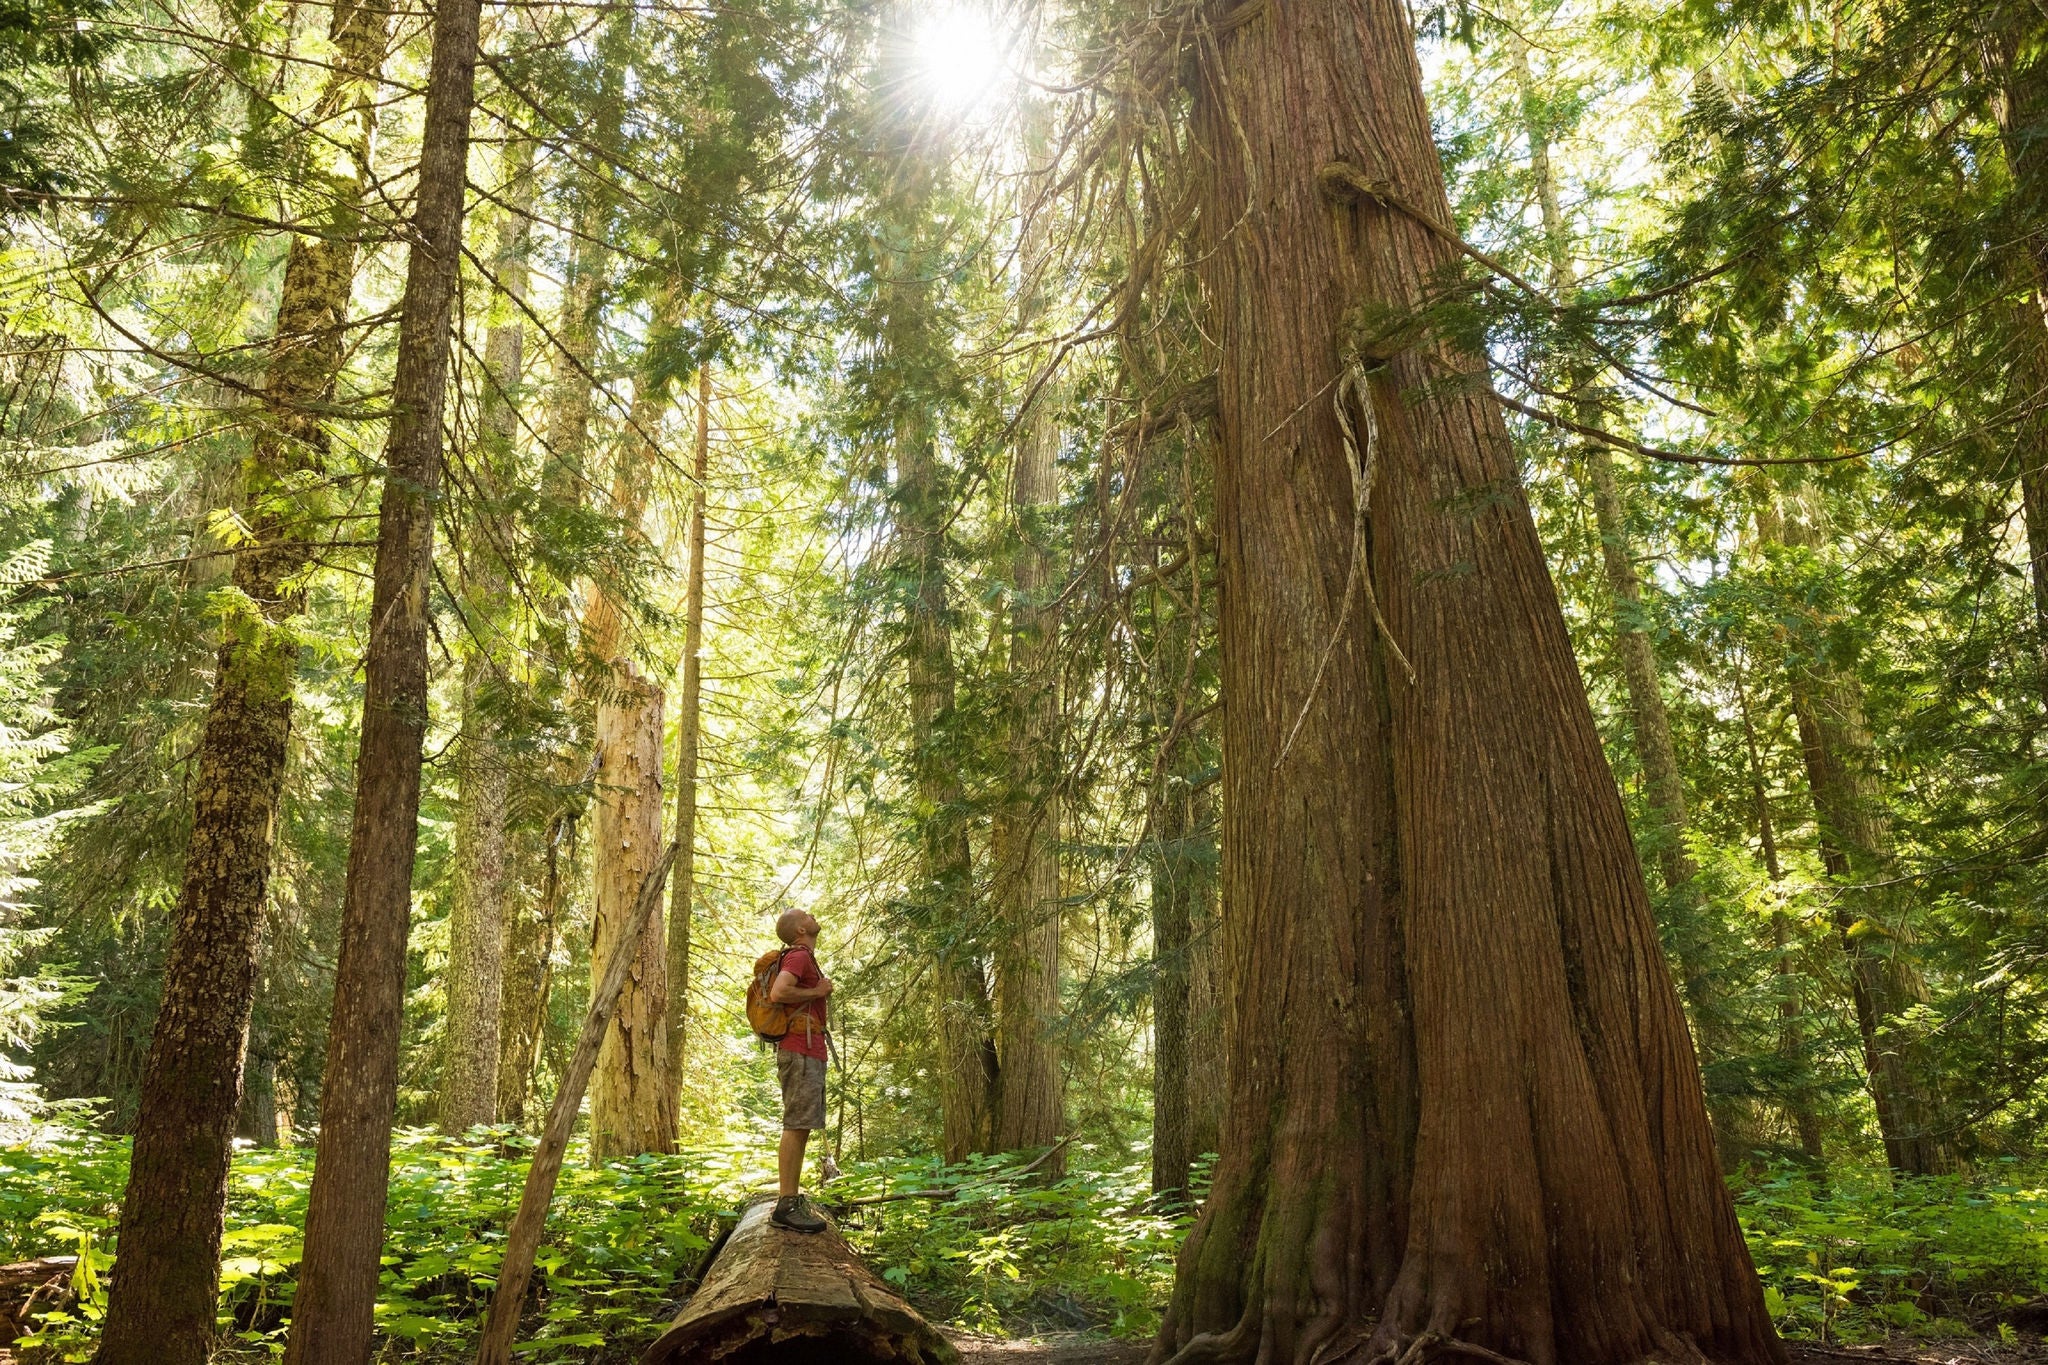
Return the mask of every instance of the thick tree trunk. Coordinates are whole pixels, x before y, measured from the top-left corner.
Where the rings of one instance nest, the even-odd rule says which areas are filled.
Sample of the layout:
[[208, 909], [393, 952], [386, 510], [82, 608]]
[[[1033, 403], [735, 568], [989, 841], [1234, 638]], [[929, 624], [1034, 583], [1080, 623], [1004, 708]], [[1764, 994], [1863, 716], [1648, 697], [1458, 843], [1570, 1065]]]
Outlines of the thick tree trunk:
[[1457, 256], [1435, 228], [1450, 219], [1405, 8], [1394, 0], [1280, 0], [1205, 38], [1196, 59], [1195, 136], [1204, 169], [1197, 261], [1221, 345], [1217, 495], [1225, 741], [1223, 879], [1236, 1007], [1222, 1156], [1205, 1210], [1186, 1246], [1157, 1354], [1191, 1360], [1330, 1361], [1454, 1354], [1460, 1342], [1534, 1365], [1617, 1365], [1662, 1353], [1750, 1364], [1783, 1359], [1716, 1160], [1685, 1020], [1665, 964], [1620, 798], [1605, 762], [1498, 409], [1483, 393], [1446, 384], [1477, 361], [1395, 325]]
[[679, 1114], [686, 1056], [691, 933], [696, 891], [695, 859], [702, 682], [701, 662], [705, 599], [705, 559], [707, 539], [709, 423], [712, 392], [709, 362], [699, 368], [685, 614], [685, 636], [677, 722], [675, 837], [680, 849], [671, 888], [668, 930], [670, 1005], [668, 1019], [668, 1055], [672, 1076], [672, 1103]]
[[562, 863], [574, 861], [575, 821], [572, 813], [560, 812], [550, 821], [544, 839], [542, 890], [539, 901], [530, 913], [513, 913], [508, 929], [505, 951], [506, 962], [500, 1032], [497, 1111], [501, 1120], [521, 1127], [526, 1123], [526, 1106], [541, 1053], [551, 985], [557, 926], [568, 882]]
[[[1013, 464], [1012, 497], [1019, 539], [1013, 558], [1008, 713], [1009, 788], [993, 834], [997, 928], [995, 953], [998, 1089], [994, 1099], [993, 1148], [1010, 1151], [1051, 1146], [1065, 1127], [1063, 1083], [1055, 1030], [1060, 1007], [1060, 801], [1059, 615], [1044, 599], [1058, 588], [1048, 521], [1058, 501], [1057, 468], [1058, 433], [1044, 395], [1024, 422]], [[1058, 1178], [1059, 1156], [1055, 1154], [1046, 1178]]]
[[596, 893], [591, 979], [598, 980], [615, 955], [626, 952], [635, 958], [599, 1054], [591, 1097], [591, 1157], [594, 1162], [674, 1149], [676, 1118], [666, 1049], [668, 998], [664, 925], [659, 915], [650, 916], [635, 940], [621, 939], [643, 881], [661, 853], [663, 694], [623, 659], [615, 665], [607, 695], [599, 701], [597, 721], [599, 764], [594, 828]]
[[481, 404], [483, 441], [471, 473], [479, 503], [479, 529], [462, 561], [464, 613], [469, 632], [463, 656], [461, 728], [457, 746], [458, 780], [453, 899], [450, 914], [447, 1045], [441, 1102], [441, 1129], [451, 1134], [496, 1121], [506, 922], [509, 769], [489, 691], [510, 681], [501, 638], [507, 582], [498, 556], [504, 540], [488, 530], [513, 470], [518, 424], [514, 395], [522, 379], [527, 258], [531, 231], [533, 142], [520, 138], [508, 148], [501, 192], [509, 206], [500, 221], [494, 269], [498, 295], [485, 344], [486, 385]]
[[330, 19], [337, 60], [314, 113], [320, 123], [339, 122], [354, 165], [327, 177], [332, 237], [295, 233], [288, 251], [265, 395], [268, 408], [243, 471], [242, 513], [255, 542], [235, 557], [233, 583], [243, 605], [218, 653], [214, 693], [200, 739], [192, 833], [165, 966], [164, 989], [142, 1080], [134, 1146], [118, 1234], [124, 1270], [111, 1289], [97, 1358], [104, 1365], [201, 1365], [212, 1348], [226, 1192], [276, 814], [285, 771], [298, 645], [287, 624], [304, 606], [298, 584], [317, 525], [296, 491], [304, 477], [322, 470], [329, 449], [323, 414], [344, 361], [345, 324], [355, 267], [357, 218], [375, 115], [371, 83], [383, 61], [390, 13], [375, 3], [340, 3]]
[[[593, 951], [593, 982], [616, 951], [634, 952], [636, 958], [598, 1060], [592, 1095], [592, 1160], [600, 1162], [622, 1156], [673, 1151], [676, 1128], [676, 1099], [667, 1048], [669, 998], [664, 924], [656, 915], [632, 944], [618, 939], [642, 880], [660, 852], [663, 695], [625, 656], [627, 613], [612, 591], [594, 584], [581, 629], [586, 656], [610, 664], [597, 699], [596, 738], [597, 806], [593, 834], [596, 898]], [[639, 539], [655, 458], [653, 435], [666, 405], [666, 390], [643, 372], [612, 473], [609, 508], [627, 539]], [[655, 307], [655, 327], [674, 326], [675, 296], [666, 293]]]
[[356, 792], [316, 1160], [305, 1228], [305, 1246], [286, 1355], [288, 1365], [358, 1365], [370, 1356], [388, 1180], [425, 727], [428, 719], [428, 598], [453, 298], [459, 281], [466, 167], [478, 48], [480, 0], [444, 0], [436, 7], [407, 277], [403, 296], [373, 579]]

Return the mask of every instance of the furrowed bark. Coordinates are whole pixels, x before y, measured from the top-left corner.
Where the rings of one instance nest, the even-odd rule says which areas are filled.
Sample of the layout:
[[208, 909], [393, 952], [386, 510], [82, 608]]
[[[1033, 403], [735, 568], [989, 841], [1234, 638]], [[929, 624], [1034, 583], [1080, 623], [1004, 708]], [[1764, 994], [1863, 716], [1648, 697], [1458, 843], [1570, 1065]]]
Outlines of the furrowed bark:
[[1437, 227], [1451, 222], [1405, 7], [1393, 0], [1281, 0], [1202, 31], [1193, 61], [1195, 151], [1203, 167], [1195, 257], [1221, 346], [1216, 481], [1225, 743], [1222, 886], [1235, 1008], [1223, 1150], [1205, 1211], [1185, 1246], [1157, 1357], [1274, 1362], [1422, 1359], [1475, 1347], [1533, 1365], [1622, 1365], [1660, 1354], [1756, 1365], [1783, 1359], [1719, 1169], [1683, 1013], [1668, 973], [1618, 791], [1607, 768], [1497, 405], [1486, 395], [1481, 360], [1414, 331], [1414, 312], [1458, 258]]
[[[450, 916], [447, 1041], [441, 1110], [441, 1129], [452, 1134], [497, 1120], [508, 879], [507, 805], [510, 773], [487, 690], [510, 682], [501, 638], [507, 582], [497, 555], [498, 537], [480, 533], [463, 559], [462, 589], [471, 638], [465, 641], [455, 840], [455, 884]], [[523, 369], [525, 295], [533, 177], [533, 142], [520, 138], [507, 150], [503, 191], [509, 205], [500, 222], [494, 271], [501, 296], [485, 342], [486, 388], [482, 402], [483, 447], [471, 474], [485, 503], [502, 494], [513, 457], [519, 423], [513, 403]], [[490, 519], [495, 510], [485, 505], [479, 517]]]
[[646, 916], [637, 935], [628, 937], [640, 887], [660, 857], [662, 693], [622, 659], [598, 708], [599, 773], [593, 836], [596, 847], [596, 903], [592, 958], [594, 978], [606, 975], [613, 959], [622, 953], [633, 959], [598, 1058], [591, 1094], [591, 1159], [595, 1163], [646, 1153], [674, 1151], [676, 1119], [666, 1048], [667, 982], [664, 926], [660, 915]]
[[[593, 967], [618, 952], [632, 953], [635, 959], [597, 1067], [593, 1089], [591, 1157], [596, 1162], [648, 1152], [672, 1152], [676, 1128], [675, 1092], [667, 1051], [669, 997], [664, 924], [657, 915], [630, 943], [618, 937], [639, 885], [659, 845], [662, 812], [661, 775], [663, 694], [624, 656], [627, 609], [612, 589], [594, 584], [581, 629], [587, 655], [609, 662], [596, 707], [597, 806], [593, 834], [596, 895]], [[666, 406], [666, 393], [644, 373], [616, 456], [610, 488], [610, 508], [628, 539], [639, 540], [655, 458], [652, 435]], [[675, 295], [666, 292], [655, 306], [655, 326], [672, 328], [676, 315]]]
[[704, 622], [711, 376], [708, 362], [699, 367], [685, 614], [685, 637], [677, 721], [675, 836], [679, 849], [671, 890], [668, 927], [670, 1005], [668, 1017], [668, 1055], [672, 1076], [672, 1102], [679, 1115], [686, 1060], [691, 932], [696, 890], [695, 836], [697, 813], [702, 680], [701, 661]]
[[465, 180], [478, 48], [480, 0], [445, 0], [435, 8], [416, 200], [401, 317], [373, 578], [356, 791], [317, 1154], [305, 1228], [305, 1247], [286, 1354], [288, 1365], [358, 1365], [370, 1356], [388, 1180], [425, 726], [428, 718], [428, 596], [453, 298], [459, 281]]
[[101, 1365], [201, 1365], [212, 1348], [226, 1195], [276, 814], [286, 765], [298, 644], [290, 623], [305, 603], [298, 579], [308, 564], [317, 524], [300, 504], [305, 485], [317, 485], [329, 448], [322, 408], [331, 402], [344, 356], [344, 330], [355, 267], [358, 217], [375, 115], [372, 83], [383, 60], [390, 13], [375, 3], [342, 4], [333, 9], [330, 32], [337, 59], [313, 113], [318, 123], [343, 122], [340, 135], [354, 163], [327, 175], [332, 235], [294, 234], [288, 252], [265, 391], [267, 409], [244, 467], [241, 511], [254, 546], [235, 556], [233, 580], [241, 605], [218, 652], [213, 696], [200, 738], [192, 832], [165, 966], [164, 989], [142, 1078], [134, 1146], [118, 1234], [123, 1269], [112, 1285], [98, 1355]]

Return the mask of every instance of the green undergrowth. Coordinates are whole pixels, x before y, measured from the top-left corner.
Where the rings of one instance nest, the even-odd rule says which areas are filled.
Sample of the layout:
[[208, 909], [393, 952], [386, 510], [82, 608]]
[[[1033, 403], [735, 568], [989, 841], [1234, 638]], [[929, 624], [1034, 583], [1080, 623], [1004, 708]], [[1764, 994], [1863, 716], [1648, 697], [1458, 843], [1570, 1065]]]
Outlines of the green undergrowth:
[[[829, 1193], [853, 1247], [934, 1320], [992, 1333], [1078, 1328], [1137, 1338], [1155, 1331], [1187, 1220], [1152, 1207], [1142, 1154], [1073, 1147], [1065, 1176], [1052, 1182], [1017, 1158], [982, 1158], [957, 1166], [911, 1157], [851, 1163]], [[1780, 1329], [1788, 1338], [1854, 1343], [1896, 1334], [1957, 1336], [2048, 1290], [2048, 1172], [2000, 1162], [1971, 1175], [1894, 1183], [1882, 1170], [1836, 1169], [1824, 1183], [1790, 1167], [1747, 1178], [1736, 1186], [1737, 1208]], [[579, 1150], [565, 1168], [540, 1259], [539, 1288], [522, 1331], [524, 1361], [631, 1361], [674, 1312], [712, 1240], [749, 1193], [768, 1181], [772, 1150], [765, 1139], [591, 1167]], [[385, 1338], [380, 1360], [453, 1361], [469, 1359], [526, 1167], [520, 1137], [509, 1156], [492, 1133], [458, 1141], [407, 1131], [396, 1146], [378, 1322]], [[79, 1253], [80, 1302], [46, 1317], [32, 1347], [48, 1362], [88, 1359], [102, 1305], [126, 1163], [126, 1142], [83, 1130], [57, 1129], [0, 1149], [0, 1260]], [[295, 1281], [313, 1152], [300, 1148], [240, 1151], [235, 1162], [223, 1270], [223, 1359], [260, 1360], [281, 1352]]]
[[[1145, 1168], [1116, 1166], [1078, 1149], [1072, 1173], [1052, 1184], [1021, 1173], [1023, 1158], [983, 1158], [959, 1167], [914, 1158], [852, 1163], [829, 1197], [838, 1201], [911, 1191], [948, 1191], [846, 1209], [842, 1220], [849, 1242], [934, 1320], [995, 1332], [1061, 1326], [1140, 1336], [1155, 1329], [1184, 1223], [1146, 1208]], [[713, 1238], [749, 1193], [772, 1180], [772, 1145], [720, 1145], [592, 1167], [579, 1149], [564, 1167], [539, 1260], [539, 1288], [522, 1329], [520, 1358], [536, 1362], [632, 1361], [672, 1316]], [[385, 1360], [452, 1361], [470, 1359], [526, 1169], [524, 1152], [505, 1155], [495, 1134], [458, 1142], [417, 1130], [396, 1139], [378, 1320]], [[39, 1333], [21, 1343], [29, 1360], [86, 1361], [96, 1338], [127, 1164], [126, 1142], [87, 1131], [60, 1130], [0, 1150], [0, 1260], [77, 1253], [79, 1303], [43, 1317]], [[259, 1360], [281, 1354], [294, 1291], [313, 1152], [296, 1148], [239, 1151], [234, 1164], [222, 1274], [223, 1359]]]
[[2048, 1292], [2048, 1172], [2008, 1162], [1993, 1162], [1972, 1175], [1894, 1181], [1883, 1169], [1835, 1169], [1822, 1181], [1800, 1168], [1780, 1168], [1736, 1185], [1737, 1210], [1780, 1332], [1788, 1338], [1847, 1343], [1876, 1340], [1897, 1333], [1931, 1337], [1962, 1336], [1982, 1325], [2012, 1340], [2012, 1331], [1991, 1322], [2000, 1311]]

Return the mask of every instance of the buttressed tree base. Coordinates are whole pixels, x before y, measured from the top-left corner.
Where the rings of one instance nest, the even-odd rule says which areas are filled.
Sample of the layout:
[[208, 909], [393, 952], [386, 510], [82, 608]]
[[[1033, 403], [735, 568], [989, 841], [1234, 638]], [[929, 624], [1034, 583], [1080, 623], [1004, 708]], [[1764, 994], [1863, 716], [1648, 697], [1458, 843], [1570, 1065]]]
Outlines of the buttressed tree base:
[[1208, 172], [1199, 210], [1199, 267], [1221, 348], [1216, 496], [1221, 575], [1225, 774], [1222, 886], [1237, 1007], [1221, 1158], [1206, 1209], [1187, 1245], [1155, 1361], [1411, 1361], [1461, 1353], [1545, 1365], [1616, 1365], [1657, 1358], [1765, 1365], [1782, 1357], [1718, 1166], [1688, 1031], [1663, 958], [1619, 794], [1604, 758], [1505, 431], [1478, 361], [1392, 320], [1413, 314], [1457, 252], [1405, 8], [1392, 0], [1290, 0], [1198, 40], [1195, 141]]

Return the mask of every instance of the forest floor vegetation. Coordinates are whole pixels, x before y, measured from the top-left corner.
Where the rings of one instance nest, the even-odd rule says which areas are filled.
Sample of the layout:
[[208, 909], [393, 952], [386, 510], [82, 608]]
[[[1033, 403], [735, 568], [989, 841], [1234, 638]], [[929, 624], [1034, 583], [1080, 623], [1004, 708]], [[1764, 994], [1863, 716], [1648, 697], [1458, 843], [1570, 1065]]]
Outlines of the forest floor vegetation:
[[[951, 1167], [930, 1156], [852, 1161], [821, 1199], [838, 1210], [849, 1242], [935, 1321], [948, 1327], [969, 1362], [1113, 1365], [1156, 1332], [1188, 1218], [1153, 1206], [1144, 1154], [1075, 1146], [1063, 1180], [1034, 1183], [1022, 1158], [981, 1158]], [[2026, 1306], [2048, 1293], [2048, 1170], [1997, 1161], [1968, 1176], [1896, 1182], [1877, 1169], [1836, 1168], [1824, 1182], [1797, 1168], [1779, 1167], [1737, 1182], [1738, 1208], [1773, 1316], [1803, 1365], [1849, 1360], [2004, 1362], [2039, 1357]], [[580, 1150], [565, 1168], [540, 1257], [537, 1292], [522, 1333], [525, 1361], [629, 1362], [675, 1313], [721, 1224], [769, 1175], [761, 1144], [736, 1142], [592, 1166]], [[403, 1133], [395, 1151], [378, 1320], [386, 1360], [468, 1360], [521, 1185], [530, 1138], [478, 1130], [462, 1142], [421, 1131]], [[0, 1148], [0, 1261], [74, 1254], [76, 1298], [36, 1317], [37, 1330], [14, 1345], [22, 1361], [84, 1361], [97, 1337], [129, 1144], [88, 1129], [51, 1126]], [[232, 1361], [268, 1359], [283, 1350], [313, 1161], [311, 1148], [242, 1149], [235, 1160], [222, 1274], [222, 1325]]]

